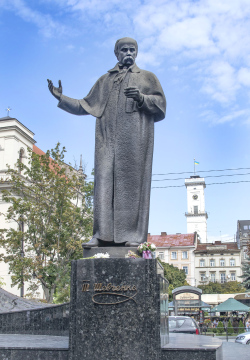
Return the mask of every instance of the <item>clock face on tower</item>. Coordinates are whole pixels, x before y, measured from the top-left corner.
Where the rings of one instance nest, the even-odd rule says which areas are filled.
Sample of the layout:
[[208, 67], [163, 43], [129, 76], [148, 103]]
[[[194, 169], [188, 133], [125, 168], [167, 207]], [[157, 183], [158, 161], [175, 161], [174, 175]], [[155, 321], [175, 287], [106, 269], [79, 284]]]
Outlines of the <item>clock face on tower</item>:
[[193, 195], [193, 199], [196, 200], [198, 199], [198, 195], [194, 194], [196, 195]]

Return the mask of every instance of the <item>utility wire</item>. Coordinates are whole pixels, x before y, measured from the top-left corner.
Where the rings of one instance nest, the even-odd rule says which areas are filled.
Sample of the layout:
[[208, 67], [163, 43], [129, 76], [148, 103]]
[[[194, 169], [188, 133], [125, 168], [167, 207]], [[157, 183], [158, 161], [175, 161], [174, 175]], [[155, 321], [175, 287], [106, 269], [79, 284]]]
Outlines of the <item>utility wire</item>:
[[[245, 170], [250, 170], [250, 168], [237, 168], [235, 169], [227, 169], [211, 170], [197, 171], [197, 173], [211, 172], [215, 172], [228, 171]], [[152, 176], [158, 176], [173, 175], [190, 174], [194, 174], [193, 170], [188, 172], [179, 172], [173, 173], [157, 174], [152, 174]]]
[[[245, 180], [247, 181], [241, 181], [231, 182], [215, 183], [210, 183], [206, 184], [206, 186], [213, 185], [220, 185], [236, 183], [249, 183], [250, 181], [249, 179], [249, 181]], [[187, 185], [175, 185], [171, 186], [170, 184], [170, 186], [154, 187], [152, 187], [152, 189], [161, 188], [167, 188], [180, 187], [184, 187]]]
[[[210, 178], [214, 177], [218, 178], [221, 177], [226, 177], [239, 176], [250, 175], [250, 173], [247, 173], [243, 174], [235, 174], [219, 175], [210, 175], [203, 177], [206, 178]], [[154, 179], [151, 181], [163, 181], [180, 180], [184, 180], [187, 178], [170, 178], [168, 179]]]

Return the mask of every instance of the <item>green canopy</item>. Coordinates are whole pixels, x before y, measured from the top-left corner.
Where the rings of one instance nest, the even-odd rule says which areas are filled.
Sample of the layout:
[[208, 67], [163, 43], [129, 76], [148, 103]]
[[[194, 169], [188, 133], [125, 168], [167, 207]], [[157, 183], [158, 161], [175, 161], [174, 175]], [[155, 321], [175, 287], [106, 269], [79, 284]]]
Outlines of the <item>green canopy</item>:
[[218, 305], [211, 310], [211, 312], [219, 312], [236, 311], [249, 312], [250, 310], [250, 308], [247, 306], [238, 301], [233, 298], [230, 298]]

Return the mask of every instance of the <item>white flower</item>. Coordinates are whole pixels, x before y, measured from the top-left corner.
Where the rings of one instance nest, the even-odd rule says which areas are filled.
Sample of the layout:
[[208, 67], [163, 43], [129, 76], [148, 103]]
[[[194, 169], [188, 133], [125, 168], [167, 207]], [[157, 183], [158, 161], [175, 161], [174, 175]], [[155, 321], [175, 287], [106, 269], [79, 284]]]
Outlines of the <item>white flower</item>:
[[106, 251], [105, 255], [104, 253], [98, 253], [93, 256], [95, 258], [109, 258], [110, 256]]
[[157, 249], [156, 248], [155, 244], [151, 244], [151, 248], [153, 249]]

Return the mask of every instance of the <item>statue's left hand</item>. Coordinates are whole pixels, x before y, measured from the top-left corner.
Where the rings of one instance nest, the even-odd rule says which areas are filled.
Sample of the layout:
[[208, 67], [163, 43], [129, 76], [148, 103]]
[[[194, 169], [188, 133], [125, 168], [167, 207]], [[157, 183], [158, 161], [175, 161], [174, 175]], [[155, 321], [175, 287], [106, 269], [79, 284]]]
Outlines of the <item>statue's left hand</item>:
[[138, 104], [142, 104], [144, 99], [143, 95], [142, 94], [138, 88], [134, 87], [128, 87], [124, 89], [124, 94], [129, 98], [133, 98], [136, 102], [137, 100]]

